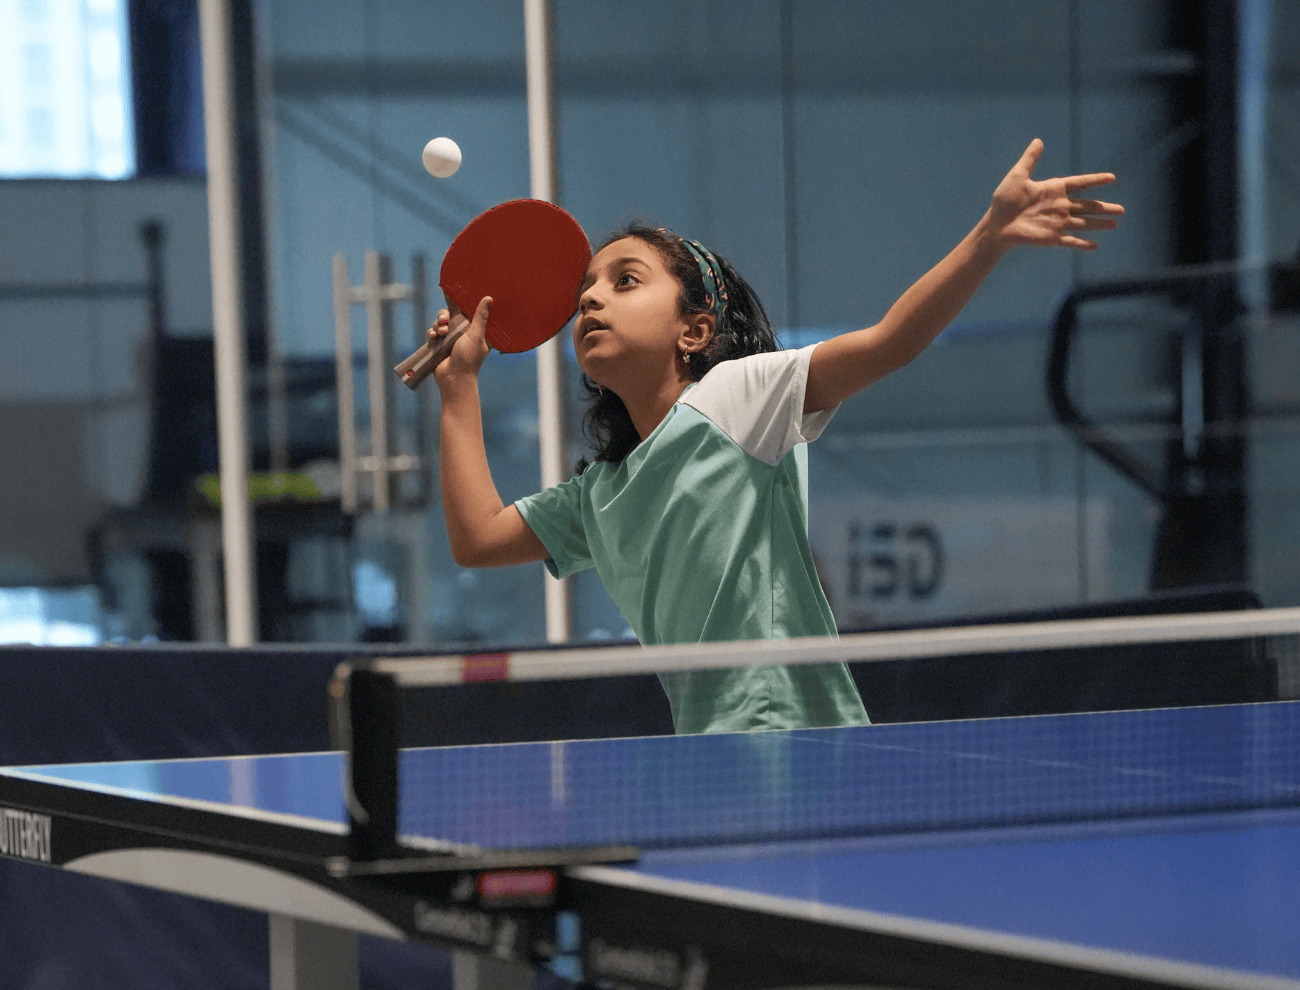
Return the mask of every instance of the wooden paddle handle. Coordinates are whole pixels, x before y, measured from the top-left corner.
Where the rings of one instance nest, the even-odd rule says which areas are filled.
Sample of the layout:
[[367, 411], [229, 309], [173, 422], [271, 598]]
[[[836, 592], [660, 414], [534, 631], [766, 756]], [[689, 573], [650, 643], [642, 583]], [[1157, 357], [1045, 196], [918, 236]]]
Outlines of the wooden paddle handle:
[[[412, 390], [416, 390], [434, 370], [451, 352], [457, 339], [468, 329], [469, 323], [452, 303], [447, 303], [452, 316], [453, 326], [445, 337], [436, 342], [428, 341], [393, 369], [400, 380]], [[461, 315], [459, 322], [454, 318]]]
[[434, 370], [451, 352], [457, 339], [468, 327], [467, 325], [452, 331], [444, 338], [436, 343], [428, 342], [399, 364], [394, 369], [400, 380], [412, 390], [416, 390]]

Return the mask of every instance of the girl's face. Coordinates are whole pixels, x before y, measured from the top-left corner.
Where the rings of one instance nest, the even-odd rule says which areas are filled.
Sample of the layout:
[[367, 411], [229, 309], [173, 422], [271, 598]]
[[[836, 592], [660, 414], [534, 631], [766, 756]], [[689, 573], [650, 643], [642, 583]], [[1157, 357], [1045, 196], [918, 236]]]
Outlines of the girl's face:
[[678, 302], [683, 288], [667, 268], [658, 248], [634, 236], [612, 242], [593, 257], [579, 293], [579, 313], [574, 325], [574, 345], [580, 366], [594, 381], [618, 388], [630, 375], [657, 375], [681, 365], [681, 349], [701, 321], [693, 314], [682, 315]]

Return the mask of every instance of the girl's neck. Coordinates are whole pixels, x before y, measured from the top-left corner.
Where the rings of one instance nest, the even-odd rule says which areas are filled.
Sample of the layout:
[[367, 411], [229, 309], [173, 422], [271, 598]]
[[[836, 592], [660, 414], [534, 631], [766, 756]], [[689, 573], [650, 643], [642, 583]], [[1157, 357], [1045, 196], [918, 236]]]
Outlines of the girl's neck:
[[691, 382], [679, 373], [670, 378], [666, 378], [648, 387], [637, 388], [633, 387], [618, 392], [640, 438], [644, 440], [656, 429]]

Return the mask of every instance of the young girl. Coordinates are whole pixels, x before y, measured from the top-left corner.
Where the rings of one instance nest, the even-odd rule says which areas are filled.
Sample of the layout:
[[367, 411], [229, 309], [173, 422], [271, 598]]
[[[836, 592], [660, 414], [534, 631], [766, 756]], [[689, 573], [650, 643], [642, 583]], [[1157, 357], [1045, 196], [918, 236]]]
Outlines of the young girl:
[[[1113, 228], [1123, 207], [1070, 194], [1115, 180], [1109, 173], [1034, 181], [1030, 174], [1043, 149], [1036, 139], [997, 188], [986, 215], [949, 255], [904, 293], [877, 325], [795, 351], [780, 351], [766, 314], [750, 288], [724, 259], [665, 230], [632, 225], [606, 242], [593, 257], [579, 293], [573, 345], [593, 402], [587, 420], [596, 444], [593, 460], [574, 479], [505, 507], [490, 476], [484, 446], [476, 376], [489, 350], [483, 336], [492, 300], [485, 298], [435, 376], [441, 395], [441, 482], [451, 553], [460, 566], [485, 567], [541, 561], [559, 578], [593, 566], [642, 644], [836, 635], [836, 627], [815, 571], [807, 540], [807, 443], [817, 438], [841, 402], [917, 356], [960, 311], [1006, 251], [1014, 245], [1096, 247], [1078, 232]], [[864, 724], [869, 720], [846, 666], [832, 664], [661, 674], [678, 733]], [[454, 328], [445, 309], [428, 335], [435, 342]]]

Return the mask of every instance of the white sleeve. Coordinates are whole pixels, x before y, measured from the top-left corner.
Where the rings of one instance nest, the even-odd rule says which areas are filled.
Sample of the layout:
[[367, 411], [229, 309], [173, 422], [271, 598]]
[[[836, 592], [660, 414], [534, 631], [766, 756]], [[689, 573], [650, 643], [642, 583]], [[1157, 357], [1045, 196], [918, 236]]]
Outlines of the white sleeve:
[[839, 406], [805, 415], [803, 411], [808, 370], [813, 350], [817, 344], [797, 350], [758, 354], [723, 362], [711, 369], [697, 385], [686, 392], [680, 401], [704, 415], [750, 455], [774, 467], [795, 445], [815, 440], [822, 432]]

